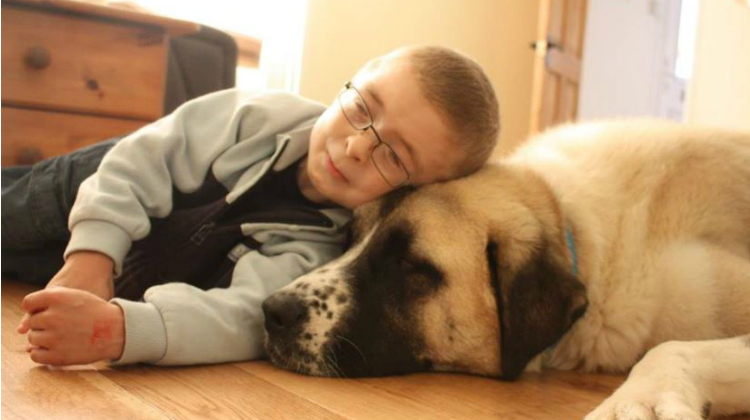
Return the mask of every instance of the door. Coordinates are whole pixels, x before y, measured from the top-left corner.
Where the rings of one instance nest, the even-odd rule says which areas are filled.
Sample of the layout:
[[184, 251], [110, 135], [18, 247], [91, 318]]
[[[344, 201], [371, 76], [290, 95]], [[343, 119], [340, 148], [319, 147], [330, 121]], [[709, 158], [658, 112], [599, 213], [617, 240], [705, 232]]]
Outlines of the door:
[[562, 122], [576, 120], [577, 112], [585, 22], [588, 0], [540, 0], [537, 39], [531, 44], [535, 51], [535, 60], [532, 91], [532, 106], [530, 120], [530, 134], [535, 133]]

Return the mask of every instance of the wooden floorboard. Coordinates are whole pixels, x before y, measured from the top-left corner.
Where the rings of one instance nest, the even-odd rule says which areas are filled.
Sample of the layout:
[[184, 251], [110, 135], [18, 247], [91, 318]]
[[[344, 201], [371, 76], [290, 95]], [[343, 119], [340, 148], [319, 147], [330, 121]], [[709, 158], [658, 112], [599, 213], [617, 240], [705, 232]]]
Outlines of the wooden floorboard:
[[111, 368], [102, 363], [71, 368], [50, 368], [34, 364], [25, 353], [25, 338], [15, 332], [23, 313], [19, 305], [22, 297], [35, 288], [20, 283], [2, 280], [2, 419], [38, 420], [43, 419], [103, 420], [114, 419], [164, 420], [169, 419], [321, 419], [339, 420], [358, 419], [389, 420], [506, 419], [581, 419], [622, 382], [623, 376], [554, 372], [526, 375], [519, 381], [511, 383], [467, 375], [447, 374], [421, 374], [398, 377], [363, 379], [340, 379], [307, 377], [280, 370], [263, 361], [179, 368], [146, 366]]

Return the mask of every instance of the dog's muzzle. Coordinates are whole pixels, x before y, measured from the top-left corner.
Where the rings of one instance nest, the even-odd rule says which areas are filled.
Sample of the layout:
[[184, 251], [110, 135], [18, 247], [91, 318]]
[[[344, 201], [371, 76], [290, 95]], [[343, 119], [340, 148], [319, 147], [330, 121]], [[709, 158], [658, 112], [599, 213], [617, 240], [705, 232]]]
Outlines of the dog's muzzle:
[[345, 317], [350, 306], [351, 298], [344, 275], [338, 268], [342, 262], [340, 258], [333, 263], [310, 272], [272, 294], [263, 302], [262, 307], [265, 318], [264, 325], [266, 332], [265, 349], [272, 363], [283, 368], [305, 374], [328, 376], [339, 374], [333, 347], [335, 340], [337, 323]]
[[270, 338], [274, 341], [291, 341], [296, 339], [302, 331], [304, 325], [309, 319], [309, 314], [307, 305], [298, 297], [294, 295], [284, 294], [274, 294], [265, 300], [262, 305], [262, 309], [265, 317], [265, 326]]
[[299, 297], [292, 293], [277, 292], [265, 300], [261, 306], [265, 316], [266, 344], [266, 350], [272, 362], [289, 370], [309, 374], [315, 371], [315, 358], [312, 353], [300, 345], [300, 341], [310, 317], [308, 305]]

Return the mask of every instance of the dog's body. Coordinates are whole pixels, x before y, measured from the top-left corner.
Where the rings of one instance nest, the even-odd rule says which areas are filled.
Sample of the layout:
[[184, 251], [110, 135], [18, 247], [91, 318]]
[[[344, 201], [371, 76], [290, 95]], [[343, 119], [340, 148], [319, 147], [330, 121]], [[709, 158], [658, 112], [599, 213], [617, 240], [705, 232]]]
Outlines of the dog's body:
[[550, 132], [516, 154], [508, 164], [531, 169], [549, 185], [573, 231], [580, 260], [580, 281], [587, 287], [588, 312], [544, 359], [546, 366], [565, 369], [623, 371], [631, 367], [649, 348], [668, 340], [702, 340], [750, 333], [750, 134], [743, 137], [693, 129], [678, 131], [668, 125], [588, 125]]
[[[592, 418], [681, 418], [700, 418], [713, 403], [714, 412], [731, 413], [750, 410], [750, 334], [750, 309], [750, 133], [697, 129], [650, 121], [575, 125], [553, 130], [532, 140], [514, 155], [469, 177], [403, 194], [397, 202], [381, 201], [358, 213], [356, 245], [341, 259], [298, 280], [269, 299], [266, 308], [269, 352], [275, 362], [300, 371], [320, 374], [375, 375], [424, 370], [460, 371], [513, 379], [528, 367], [623, 372], [639, 363], [621, 389], [592, 414]], [[296, 316], [283, 318], [292, 300]]]

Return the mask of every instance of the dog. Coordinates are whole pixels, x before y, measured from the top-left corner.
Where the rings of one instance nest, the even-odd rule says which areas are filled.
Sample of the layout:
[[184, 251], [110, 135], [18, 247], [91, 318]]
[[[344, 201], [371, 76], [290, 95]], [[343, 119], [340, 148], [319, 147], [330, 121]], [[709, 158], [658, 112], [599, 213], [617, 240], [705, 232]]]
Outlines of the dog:
[[423, 371], [463, 372], [513, 381], [526, 370], [555, 369], [594, 372], [631, 372], [623, 385], [589, 415], [586, 419], [698, 419], [750, 411], [750, 133], [694, 127], [651, 120], [595, 122], [562, 126], [531, 139], [515, 153], [462, 179], [395, 192], [356, 211], [351, 248], [340, 258], [304, 276], [270, 296], [264, 303], [267, 354], [275, 365], [306, 374], [326, 376], [381, 376]]

